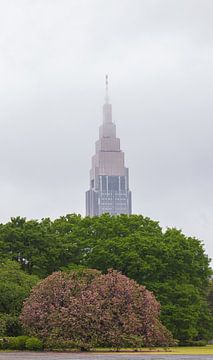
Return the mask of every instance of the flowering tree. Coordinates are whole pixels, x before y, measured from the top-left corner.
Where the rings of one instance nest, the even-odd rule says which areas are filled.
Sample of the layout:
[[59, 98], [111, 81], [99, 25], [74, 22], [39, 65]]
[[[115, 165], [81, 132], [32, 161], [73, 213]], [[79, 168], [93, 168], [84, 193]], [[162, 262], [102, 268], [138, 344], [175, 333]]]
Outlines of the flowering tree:
[[173, 341], [171, 334], [159, 321], [160, 306], [152, 293], [142, 286], [118, 272], [110, 269], [107, 274], [101, 275], [97, 270], [84, 270], [79, 273], [74, 272], [68, 273], [58, 272], [54, 273], [38, 284], [33, 290], [30, 296], [26, 301], [23, 308], [21, 316], [21, 320], [24, 326], [30, 334], [47, 339], [59, 339], [71, 341], [75, 344], [88, 348], [96, 346], [112, 346], [118, 348], [122, 346], [138, 346], [171, 345]]

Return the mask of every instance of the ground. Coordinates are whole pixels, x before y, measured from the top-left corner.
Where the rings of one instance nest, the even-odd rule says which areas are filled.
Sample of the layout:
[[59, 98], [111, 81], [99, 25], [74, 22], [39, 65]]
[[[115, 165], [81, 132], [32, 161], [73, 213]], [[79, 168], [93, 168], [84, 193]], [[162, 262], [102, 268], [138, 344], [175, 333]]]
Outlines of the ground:
[[150, 360], [154, 359], [163, 360], [170, 360], [175, 355], [175, 359], [182, 360], [188, 359], [199, 360], [203, 359], [206, 360], [213, 360], [213, 344], [205, 347], [180, 347], [172, 348], [167, 351], [161, 348], [150, 351], [149, 349], [143, 349], [143, 352], [136, 352], [124, 351], [117, 353], [109, 352], [105, 353], [101, 352], [78, 353], [60, 352], [24, 352], [20, 351], [8, 352], [4, 351], [0, 352], [0, 360], [69, 360], [82, 360], [86, 359], [99, 360], [141, 360], [146, 359]]

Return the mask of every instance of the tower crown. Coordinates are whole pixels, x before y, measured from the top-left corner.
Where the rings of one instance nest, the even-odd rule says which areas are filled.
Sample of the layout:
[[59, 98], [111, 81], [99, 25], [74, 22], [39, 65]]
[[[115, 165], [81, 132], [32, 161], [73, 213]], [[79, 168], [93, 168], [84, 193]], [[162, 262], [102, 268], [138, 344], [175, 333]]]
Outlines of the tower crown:
[[103, 123], [112, 123], [112, 107], [110, 103], [109, 102], [108, 85], [108, 75], [106, 75], [105, 78], [105, 102], [103, 106]]
[[108, 76], [106, 73], [105, 78], [105, 104], [108, 104], [109, 102], [108, 87]]

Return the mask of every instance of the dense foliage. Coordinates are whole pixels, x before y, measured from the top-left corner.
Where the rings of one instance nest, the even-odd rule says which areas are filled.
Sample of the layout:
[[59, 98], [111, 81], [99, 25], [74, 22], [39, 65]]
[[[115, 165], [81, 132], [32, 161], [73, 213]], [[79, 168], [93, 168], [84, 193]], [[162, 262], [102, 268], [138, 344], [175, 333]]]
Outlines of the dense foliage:
[[148, 346], [160, 345], [167, 346], [173, 343], [171, 333], [159, 322], [159, 315], [160, 305], [156, 300], [153, 294], [140, 285], [114, 270], [110, 270], [107, 274], [102, 275], [95, 270], [85, 270], [81, 272], [69, 272], [65, 273], [59, 272], [54, 273], [38, 284], [33, 290], [30, 296], [25, 303], [21, 315], [21, 319], [29, 334], [48, 339], [52, 338], [71, 341], [76, 345], [81, 347], [88, 348], [102, 346], [114, 347], [118, 348], [124, 346], [139, 346], [143, 345]]
[[208, 290], [207, 294], [207, 298], [209, 307], [212, 314], [213, 316], [213, 280], [212, 278], [209, 282]]
[[27, 221], [22, 218], [13, 218], [6, 225], [0, 225], [0, 248], [1, 258], [16, 260], [21, 264], [23, 270], [29, 274], [33, 274], [43, 278], [55, 271], [64, 270], [78, 266], [97, 269], [105, 273], [110, 268], [118, 270], [127, 276], [146, 286], [149, 290], [153, 291], [157, 299], [161, 304], [161, 319], [164, 325], [173, 333], [174, 337], [181, 341], [207, 339], [213, 337], [213, 321], [207, 298], [207, 292], [211, 270], [209, 266], [209, 260], [200, 241], [194, 238], [185, 236], [181, 231], [174, 229], [162, 230], [158, 223], [142, 216], [135, 215], [129, 216], [123, 215], [114, 217], [106, 214], [99, 217], [90, 218], [72, 214], [52, 221], [48, 218], [40, 221], [31, 220]]
[[31, 289], [38, 281], [38, 276], [31, 276], [25, 273], [21, 268], [20, 264], [14, 261], [8, 260], [3, 263], [0, 263], [0, 336], [7, 335], [12, 336], [17, 335], [21, 332], [21, 328], [19, 322], [19, 314], [21, 310], [23, 301], [27, 298], [29, 294]]
[[43, 349], [43, 344], [41, 340], [37, 338], [33, 337], [25, 336], [27, 335], [21, 335], [23, 336], [10, 337], [6, 337], [0, 338], [0, 350], [30, 350], [39, 351]]

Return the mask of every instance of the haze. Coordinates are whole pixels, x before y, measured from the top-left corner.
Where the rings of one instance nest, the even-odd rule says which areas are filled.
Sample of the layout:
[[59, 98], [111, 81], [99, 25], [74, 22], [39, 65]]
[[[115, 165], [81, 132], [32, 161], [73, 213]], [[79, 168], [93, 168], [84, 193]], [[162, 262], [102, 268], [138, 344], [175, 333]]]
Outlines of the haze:
[[89, 172], [95, 141], [98, 137], [98, 128], [102, 120], [102, 106], [104, 99], [104, 74], [109, 73], [109, 92], [113, 110], [113, 116], [125, 155], [126, 163], [130, 170], [130, 185], [133, 195], [133, 212], [159, 220], [161, 225], [180, 228], [188, 235], [196, 236], [204, 241], [208, 255], [213, 258], [213, 189], [212, 185], [213, 171], [213, 110], [212, 101], [213, 79], [213, 0], [207, 0], [22, 0], [1, 0], [0, 5], [0, 153], [1, 160], [0, 181], [0, 222], [7, 222], [11, 216], [23, 216], [29, 218], [57, 217], [72, 212], [85, 214], [85, 193], [89, 185]]

